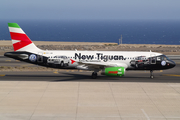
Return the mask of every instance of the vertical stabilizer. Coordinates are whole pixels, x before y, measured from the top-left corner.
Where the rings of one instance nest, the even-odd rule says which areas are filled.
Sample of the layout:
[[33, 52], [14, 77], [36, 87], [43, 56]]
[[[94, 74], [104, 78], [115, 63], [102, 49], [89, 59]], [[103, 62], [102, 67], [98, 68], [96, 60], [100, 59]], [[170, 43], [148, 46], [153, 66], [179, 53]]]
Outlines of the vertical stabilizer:
[[17, 23], [8, 23], [9, 30], [11, 37], [14, 50], [15, 51], [34, 51], [41, 50], [35, 46], [35, 45], [25, 33], [20, 27]]

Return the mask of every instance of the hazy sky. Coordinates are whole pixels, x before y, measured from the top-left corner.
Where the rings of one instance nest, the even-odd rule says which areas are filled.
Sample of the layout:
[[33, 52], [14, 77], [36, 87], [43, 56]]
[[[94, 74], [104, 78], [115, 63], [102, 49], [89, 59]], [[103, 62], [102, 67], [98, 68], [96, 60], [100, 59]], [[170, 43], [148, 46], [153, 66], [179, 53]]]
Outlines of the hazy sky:
[[56, 19], [60, 20], [73, 19], [81, 20], [82, 19], [90, 19], [88, 20], [97, 19], [132, 19], [167, 19], [171, 19], [180, 20], [180, 0], [1, 0], [0, 3], [0, 18], [1, 20], [6, 19]]

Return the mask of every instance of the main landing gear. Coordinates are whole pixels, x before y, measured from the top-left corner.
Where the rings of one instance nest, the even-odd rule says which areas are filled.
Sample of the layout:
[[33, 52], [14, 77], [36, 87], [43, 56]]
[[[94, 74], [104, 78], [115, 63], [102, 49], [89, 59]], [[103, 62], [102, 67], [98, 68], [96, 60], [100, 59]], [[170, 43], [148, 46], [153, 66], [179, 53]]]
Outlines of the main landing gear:
[[93, 72], [91, 77], [93, 78], [91, 79], [96, 79], [97, 77], [97, 72]]
[[154, 78], [153, 74], [153, 70], [150, 70], [150, 78], [153, 79]]

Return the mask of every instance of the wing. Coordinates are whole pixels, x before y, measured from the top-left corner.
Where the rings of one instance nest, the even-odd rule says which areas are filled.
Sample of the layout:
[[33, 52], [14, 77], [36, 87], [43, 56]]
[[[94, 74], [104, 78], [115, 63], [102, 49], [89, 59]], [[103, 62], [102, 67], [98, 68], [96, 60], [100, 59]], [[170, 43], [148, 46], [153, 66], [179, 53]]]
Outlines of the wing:
[[103, 69], [107, 67], [124, 67], [125, 69], [129, 66], [127, 64], [123, 63], [119, 63], [105, 62], [77, 62], [79, 65], [80, 66], [76, 68], [80, 68], [79, 69], [83, 67], [87, 69], [88, 70], [99, 70]]

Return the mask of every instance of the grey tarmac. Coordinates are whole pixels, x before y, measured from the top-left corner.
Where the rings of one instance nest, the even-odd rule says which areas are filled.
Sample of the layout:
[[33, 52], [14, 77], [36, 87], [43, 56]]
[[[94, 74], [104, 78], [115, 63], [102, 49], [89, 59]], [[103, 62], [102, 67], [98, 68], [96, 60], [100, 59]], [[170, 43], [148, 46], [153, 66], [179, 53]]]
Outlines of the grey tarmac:
[[175, 68], [168, 70], [154, 72], [155, 78], [150, 80], [149, 75], [149, 71], [126, 71], [126, 75], [120, 78], [103, 76], [99, 75], [97, 79], [90, 79], [91, 72], [86, 72], [71, 70], [42, 71], [0, 71], [0, 119], [5, 120], [179, 120], [180, 118], [180, 63]]

